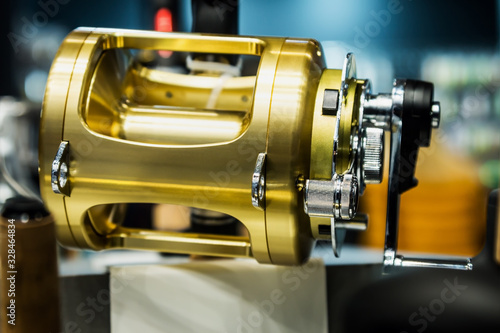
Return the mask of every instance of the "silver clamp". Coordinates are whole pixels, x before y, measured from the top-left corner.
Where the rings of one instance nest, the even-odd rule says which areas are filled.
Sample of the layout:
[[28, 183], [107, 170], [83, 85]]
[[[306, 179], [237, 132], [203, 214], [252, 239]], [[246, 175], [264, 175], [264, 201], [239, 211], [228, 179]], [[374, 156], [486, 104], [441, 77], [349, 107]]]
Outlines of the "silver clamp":
[[259, 153], [257, 157], [255, 168], [252, 177], [251, 192], [252, 190], [252, 205], [258, 209], [265, 210], [265, 195], [266, 181], [265, 177], [266, 167], [266, 161], [267, 157], [266, 153]]
[[53, 192], [57, 194], [62, 194], [70, 197], [69, 167], [69, 141], [62, 141], [59, 147], [53, 162], [51, 170], [51, 183]]

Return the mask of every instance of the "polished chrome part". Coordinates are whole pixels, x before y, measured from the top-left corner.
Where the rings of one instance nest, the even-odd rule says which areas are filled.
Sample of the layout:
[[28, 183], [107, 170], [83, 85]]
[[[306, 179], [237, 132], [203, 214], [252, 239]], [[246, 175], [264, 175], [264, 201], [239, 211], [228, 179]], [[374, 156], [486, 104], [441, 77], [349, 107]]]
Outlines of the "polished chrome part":
[[391, 125], [390, 159], [389, 170], [388, 195], [387, 201], [386, 230], [384, 252], [384, 266], [390, 266], [394, 265], [396, 255], [398, 228], [399, 213], [400, 195], [397, 189], [398, 175], [398, 171], [400, 167], [400, 162], [402, 127], [402, 121], [401, 119], [404, 94], [404, 81], [395, 79], [392, 93], [393, 105]]
[[349, 86], [348, 80], [353, 79], [356, 75], [356, 65], [355, 58], [353, 53], [348, 53], [345, 58], [342, 71], [340, 95], [339, 95], [337, 112], [336, 121], [336, 125], [334, 135], [334, 142], [333, 149], [334, 151], [333, 156], [333, 160], [332, 177], [335, 172], [336, 156], [338, 155], [339, 141], [340, 126], [342, 110], [342, 103], [347, 94]]
[[264, 210], [265, 208], [265, 194], [266, 180], [265, 182], [266, 154], [264, 153], [258, 153], [257, 159], [254, 171], [252, 178], [252, 205], [256, 208]]
[[385, 130], [390, 130], [391, 118], [393, 102], [392, 95], [390, 94], [380, 94], [376, 95], [367, 95], [362, 102], [363, 108], [363, 125], [368, 127], [372, 127], [381, 128]]
[[394, 266], [395, 258], [395, 251], [391, 249], [385, 249], [384, 252], [384, 257], [383, 262], [384, 268], [386, 268]]
[[367, 229], [368, 223], [368, 216], [365, 214], [358, 213], [353, 219], [349, 220], [336, 220], [335, 225], [336, 228], [344, 229], [349, 230], [364, 231]]
[[457, 260], [426, 259], [422, 258], [406, 258], [400, 255], [395, 256], [393, 267], [408, 267], [431, 268], [441, 268], [445, 269], [466, 270], [473, 270], [473, 265], [469, 259]]
[[346, 95], [348, 86], [347, 80], [348, 80], [355, 77], [356, 75], [356, 65], [355, 58], [353, 53], [348, 53], [345, 58], [344, 61], [342, 73], [342, 78], [341, 91], [342, 93], [340, 97], [340, 100]]
[[335, 174], [331, 181], [319, 180], [306, 180], [304, 200], [304, 210], [309, 216], [320, 217], [334, 217], [341, 220], [351, 220], [355, 215], [357, 210], [358, 196], [358, 182], [357, 177], [351, 174], [339, 175]]
[[360, 101], [359, 106], [359, 120], [360, 118], [358, 130], [359, 128], [359, 132], [360, 134], [363, 128], [368, 126], [365, 121], [365, 107], [366, 101], [371, 95], [371, 81], [367, 79], [366, 79], [362, 86], [362, 90], [359, 101]]
[[59, 174], [58, 178], [59, 186], [62, 188], [64, 188], [67, 182], [68, 172], [68, 167], [66, 163], [64, 162], [62, 162], [60, 167], [59, 170]]
[[434, 128], [438, 128], [440, 123], [441, 110], [440, 109], [440, 103], [438, 102], [433, 102], [431, 110], [432, 112], [431, 117], [432, 115], [432, 127]]
[[[335, 196], [338, 196], [340, 191], [341, 204], [344, 204], [345, 210], [341, 205], [340, 212], [346, 214], [343, 218], [336, 216], [331, 218], [331, 243], [333, 252], [336, 257], [340, 257], [340, 254], [347, 230], [352, 230], [363, 231], [367, 229], [368, 218], [366, 214], [361, 214], [355, 217], [357, 209], [358, 191], [358, 185], [357, 178], [351, 174], [347, 174], [342, 176], [336, 176], [334, 181], [335, 185]], [[334, 208], [334, 215], [339, 211]]]
[[334, 202], [335, 204], [334, 214], [337, 219], [348, 220], [352, 219], [355, 215], [357, 210], [358, 196], [358, 184], [357, 177], [351, 174], [347, 174], [340, 176], [336, 179], [335, 186]]
[[384, 141], [385, 139], [384, 130], [380, 128], [371, 128], [369, 127], [363, 130], [362, 139], [362, 164], [361, 168], [362, 172], [362, 181], [367, 184], [378, 184], [382, 181], [383, 177], [384, 151]]
[[69, 179], [69, 142], [63, 141], [60, 145], [57, 152], [52, 164], [51, 175], [51, 179], [52, 189], [54, 193], [69, 196], [70, 192]]
[[374, 127], [381, 128], [387, 131], [391, 130], [390, 129], [391, 123], [392, 105], [393, 101], [391, 94], [379, 94], [377, 95], [367, 95], [363, 102], [363, 125], [369, 127]]
[[345, 238], [346, 230], [345, 228], [340, 228], [337, 226], [337, 222], [335, 218], [331, 218], [331, 243], [333, 252], [335, 256], [335, 257], [339, 258], [340, 256], [342, 246]]
[[333, 206], [335, 190], [335, 183], [338, 179], [335, 178], [329, 181], [323, 180], [306, 180], [304, 199], [304, 208], [306, 215], [318, 217], [334, 217]]
[[401, 117], [403, 108], [404, 97], [405, 87], [405, 80], [399, 79], [395, 79], [393, 83], [392, 96], [392, 107], [391, 112], [392, 110], [391, 121], [391, 126], [396, 122], [398, 122], [398, 120], [393, 120], [393, 115], [394, 113], [395, 114], [399, 117]]

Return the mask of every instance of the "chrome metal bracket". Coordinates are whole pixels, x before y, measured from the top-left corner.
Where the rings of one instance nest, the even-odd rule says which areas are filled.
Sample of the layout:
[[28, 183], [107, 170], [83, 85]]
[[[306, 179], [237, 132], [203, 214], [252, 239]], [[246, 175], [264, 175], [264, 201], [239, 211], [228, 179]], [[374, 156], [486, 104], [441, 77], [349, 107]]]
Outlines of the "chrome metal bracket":
[[57, 194], [62, 194], [70, 197], [69, 167], [69, 141], [62, 141], [59, 147], [53, 162], [51, 170], [51, 183], [53, 192]]
[[251, 186], [252, 194], [252, 205], [258, 209], [265, 210], [265, 195], [266, 181], [265, 177], [266, 169], [266, 163], [267, 157], [266, 153], [259, 153], [257, 157], [255, 168], [252, 177], [252, 182]]

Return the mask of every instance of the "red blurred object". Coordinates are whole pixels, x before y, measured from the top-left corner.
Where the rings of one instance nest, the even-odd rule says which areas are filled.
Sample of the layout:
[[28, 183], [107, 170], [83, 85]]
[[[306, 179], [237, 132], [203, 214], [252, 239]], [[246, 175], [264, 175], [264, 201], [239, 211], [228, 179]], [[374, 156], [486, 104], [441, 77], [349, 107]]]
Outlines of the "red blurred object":
[[[172, 14], [170, 10], [166, 8], [160, 8], [156, 13], [154, 21], [154, 27], [156, 31], [165, 32], [173, 32], [173, 25]], [[158, 52], [160, 56], [164, 58], [168, 58], [172, 55], [172, 51], [160, 50]]]

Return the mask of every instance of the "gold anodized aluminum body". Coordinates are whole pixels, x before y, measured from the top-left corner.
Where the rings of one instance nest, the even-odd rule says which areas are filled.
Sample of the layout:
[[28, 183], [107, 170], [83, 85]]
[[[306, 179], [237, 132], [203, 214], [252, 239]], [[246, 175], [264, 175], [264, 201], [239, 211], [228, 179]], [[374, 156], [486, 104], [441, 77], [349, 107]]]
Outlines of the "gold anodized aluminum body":
[[[309, 257], [317, 232], [318, 219], [304, 214], [302, 179], [330, 179], [332, 175], [333, 141], [337, 116], [322, 114], [324, 89], [340, 89], [343, 71], [326, 69], [320, 44], [314, 40], [206, 35], [106, 29], [80, 28], [71, 33], [61, 45], [49, 75], [43, 107], [40, 134], [40, 179], [42, 196], [56, 220], [58, 240], [65, 246], [97, 250], [113, 248], [137, 249], [234, 257], [253, 257], [261, 263], [300, 264]], [[125, 203], [163, 203], [209, 209], [230, 215], [242, 222], [248, 231], [250, 237], [190, 234], [126, 228], [119, 224], [122, 208]], [[248, 55], [261, 57], [256, 76], [228, 78], [222, 84], [219, 77], [178, 74], [142, 67], [134, 63], [129, 49]], [[61, 142], [67, 142], [69, 158], [67, 193], [54, 193], [51, 180], [51, 168]], [[264, 210], [252, 206], [251, 180], [259, 153], [266, 153]], [[348, 100], [341, 102], [350, 115], [349, 124], [357, 126], [357, 108]], [[336, 165], [349, 165], [350, 147], [347, 141], [339, 150], [343, 154]], [[207, 103], [218, 84], [220, 92], [215, 102]]]

